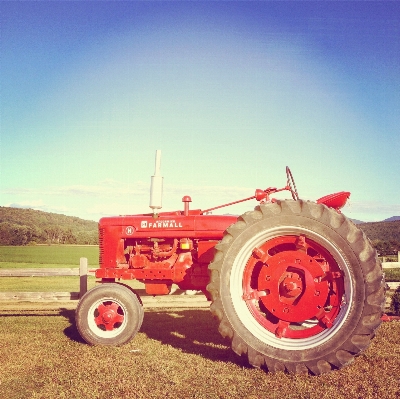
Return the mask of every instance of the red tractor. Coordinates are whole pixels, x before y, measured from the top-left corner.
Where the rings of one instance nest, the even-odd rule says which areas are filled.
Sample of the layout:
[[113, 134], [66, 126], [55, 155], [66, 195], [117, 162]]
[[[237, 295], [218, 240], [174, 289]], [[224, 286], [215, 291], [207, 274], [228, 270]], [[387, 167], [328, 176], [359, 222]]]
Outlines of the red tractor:
[[[211, 302], [210, 311], [219, 321], [219, 332], [231, 341], [232, 348], [237, 354], [246, 356], [250, 365], [272, 371], [286, 370], [290, 372], [320, 374], [347, 365], [360, 353], [368, 347], [380, 323], [385, 299], [385, 285], [382, 270], [375, 251], [362, 231], [339, 211], [349, 198], [350, 192], [340, 192], [326, 196], [314, 202], [300, 199], [290, 170], [286, 167], [287, 183], [283, 188], [257, 189], [252, 197], [207, 210], [190, 209], [191, 197], [183, 196], [184, 210], [161, 212], [162, 178], [160, 174], [160, 152], [156, 152], [156, 171], [152, 179], [150, 206], [154, 213], [102, 218], [99, 223], [100, 267], [95, 274], [101, 284], [90, 290], [81, 298], [76, 311], [77, 328], [85, 341], [93, 345], [122, 345], [131, 340], [140, 329], [144, 314], [142, 303], [137, 292], [119, 281], [136, 279], [144, 283], [148, 295], [168, 295], [173, 284], [184, 290], [201, 290]], [[212, 210], [255, 198], [259, 203], [254, 209], [240, 216], [212, 215]], [[291, 199], [279, 200], [271, 197], [282, 190], [291, 193]]]

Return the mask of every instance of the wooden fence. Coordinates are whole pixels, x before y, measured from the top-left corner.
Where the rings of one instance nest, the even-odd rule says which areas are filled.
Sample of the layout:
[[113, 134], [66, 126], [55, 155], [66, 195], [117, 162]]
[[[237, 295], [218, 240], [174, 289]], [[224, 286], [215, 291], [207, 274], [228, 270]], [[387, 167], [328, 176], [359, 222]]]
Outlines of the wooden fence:
[[[400, 269], [400, 251], [398, 251], [397, 254], [397, 262], [386, 262], [387, 257], [383, 257], [382, 262], [382, 267], [384, 270], [387, 269]], [[395, 281], [397, 282], [392, 282], [386, 283], [390, 289], [391, 290], [395, 290], [400, 284], [400, 282]]]
[[[88, 262], [87, 258], [80, 258], [80, 268], [60, 268], [56, 269], [52, 268], [24, 269], [0, 269], [0, 277], [21, 277], [54, 276], [79, 276], [80, 278], [79, 292], [0, 292], [0, 301], [28, 301], [33, 302], [38, 301], [53, 301], [78, 300], [87, 292], [89, 275], [93, 276], [95, 273], [88, 270]], [[382, 262], [383, 269], [400, 268], [400, 250], [398, 256], [398, 262]], [[391, 282], [386, 283], [391, 291], [396, 289], [400, 284], [400, 282]], [[155, 299], [153, 300], [157, 302], [159, 300]]]
[[[88, 271], [88, 262], [86, 258], [80, 258], [80, 268], [60, 268], [56, 269], [50, 268], [26, 269], [0, 269], [0, 277], [35, 277], [58, 276], [80, 276], [79, 292], [0, 292], [0, 301], [17, 303], [20, 302], [28, 302], [32, 303], [39, 302], [62, 302], [74, 300], [78, 300], [87, 292], [88, 284], [88, 276], [94, 276], [94, 272]], [[209, 303], [204, 295], [196, 295], [199, 291], [193, 292], [183, 291], [178, 289], [172, 293], [175, 295], [162, 295], [153, 297], [145, 292], [145, 289], [136, 289], [145, 307], [153, 308], [164, 307], [205, 308], [209, 307]]]
[[27, 277], [60, 276], [80, 276], [79, 292], [0, 292], [0, 300], [7, 301], [29, 301], [44, 300], [51, 301], [74, 300], [78, 300], [87, 292], [88, 282], [88, 275], [94, 275], [94, 272], [88, 271], [88, 262], [87, 258], [80, 258], [80, 268], [39, 268], [33, 269], [29, 268], [19, 269], [0, 269], [0, 277]]

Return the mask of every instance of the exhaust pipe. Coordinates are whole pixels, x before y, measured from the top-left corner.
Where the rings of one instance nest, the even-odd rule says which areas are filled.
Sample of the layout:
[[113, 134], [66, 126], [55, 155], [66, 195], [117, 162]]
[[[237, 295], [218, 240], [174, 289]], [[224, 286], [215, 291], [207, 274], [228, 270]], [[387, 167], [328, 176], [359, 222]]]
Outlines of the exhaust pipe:
[[157, 210], [162, 208], [162, 200], [163, 182], [163, 178], [160, 173], [161, 163], [161, 150], [156, 150], [155, 161], [155, 171], [153, 176], [151, 176], [150, 199], [150, 207], [153, 211], [153, 215], [155, 218], [157, 214]]

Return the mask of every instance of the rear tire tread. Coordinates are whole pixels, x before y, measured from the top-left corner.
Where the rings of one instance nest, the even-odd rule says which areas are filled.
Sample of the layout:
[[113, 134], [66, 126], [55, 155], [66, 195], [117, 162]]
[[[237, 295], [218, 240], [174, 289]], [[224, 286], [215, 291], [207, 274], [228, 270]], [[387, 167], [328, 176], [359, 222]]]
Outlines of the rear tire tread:
[[[381, 267], [376, 255], [364, 233], [352, 222], [343, 215], [324, 205], [302, 200], [295, 201], [287, 200], [257, 206], [254, 211], [249, 212], [238, 218], [238, 222], [230, 226], [226, 231], [222, 240], [216, 247], [216, 254], [214, 260], [209, 267], [211, 271], [211, 281], [207, 287], [212, 299], [211, 312], [219, 321], [219, 330], [221, 334], [231, 340], [233, 350], [238, 354], [247, 356], [249, 364], [255, 367], [265, 366], [270, 372], [289, 371], [301, 374], [308, 370], [313, 374], [321, 374], [347, 365], [353, 362], [355, 356], [363, 351], [368, 347], [375, 332], [381, 323], [381, 317], [385, 294]], [[366, 298], [363, 310], [358, 323], [354, 328], [353, 336], [328, 354], [322, 359], [303, 361], [282, 361], [258, 352], [246, 344], [244, 340], [236, 332], [226, 316], [219, 289], [222, 283], [229, 286], [229, 281], [221, 282], [221, 271], [226, 254], [232, 243], [246, 228], [268, 217], [299, 215], [315, 220], [336, 231], [349, 243], [354, 252], [358, 254], [362, 271], [364, 275], [366, 290]]]

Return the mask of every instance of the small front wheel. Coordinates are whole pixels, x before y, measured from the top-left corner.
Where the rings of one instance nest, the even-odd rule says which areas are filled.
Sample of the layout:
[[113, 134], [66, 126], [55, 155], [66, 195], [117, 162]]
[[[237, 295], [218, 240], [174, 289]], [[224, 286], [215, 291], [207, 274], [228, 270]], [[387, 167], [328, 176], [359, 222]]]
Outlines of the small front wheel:
[[143, 307], [138, 296], [126, 286], [114, 283], [107, 283], [96, 287], [88, 291], [81, 299], [76, 310], [76, 323], [79, 333], [86, 342], [91, 345], [122, 345], [130, 341], [136, 335], [140, 328], [143, 320]]

